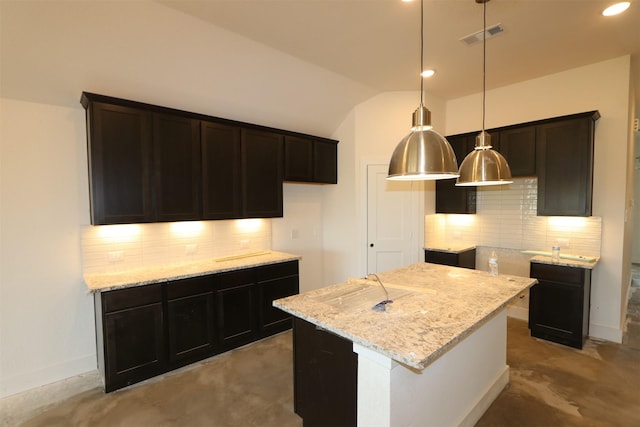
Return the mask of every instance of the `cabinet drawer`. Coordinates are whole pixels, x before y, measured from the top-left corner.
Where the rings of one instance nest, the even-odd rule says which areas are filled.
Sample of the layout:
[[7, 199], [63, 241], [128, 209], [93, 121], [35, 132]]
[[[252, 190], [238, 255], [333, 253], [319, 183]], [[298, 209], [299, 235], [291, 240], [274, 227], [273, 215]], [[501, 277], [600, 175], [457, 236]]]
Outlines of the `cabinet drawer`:
[[254, 268], [243, 270], [239, 270], [217, 274], [214, 276], [215, 286], [216, 290], [222, 290], [253, 283], [255, 282], [256, 269]]
[[204, 293], [213, 291], [213, 278], [210, 274], [206, 276], [197, 277], [173, 281], [167, 283], [167, 298], [170, 300]]
[[276, 278], [298, 275], [298, 261], [290, 261], [287, 262], [261, 267], [258, 270], [258, 281], [262, 281], [269, 280]]
[[575, 267], [558, 266], [545, 264], [531, 263], [530, 273], [530, 277], [546, 280], [580, 285], [584, 282], [584, 269]]
[[102, 299], [105, 313], [107, 313], [130, 308], [149, 304], [162, 302], [162, 292], [160, 283], [155, 285], [148, 285], [124, 289], [105, 292], [102, 295]]

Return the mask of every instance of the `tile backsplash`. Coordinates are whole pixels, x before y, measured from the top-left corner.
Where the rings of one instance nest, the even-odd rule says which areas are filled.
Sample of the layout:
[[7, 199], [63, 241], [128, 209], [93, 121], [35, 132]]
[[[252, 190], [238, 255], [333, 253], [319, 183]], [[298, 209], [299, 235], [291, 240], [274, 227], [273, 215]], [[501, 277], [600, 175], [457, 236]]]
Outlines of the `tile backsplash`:
[[504, 186], [488, 187], [478, 187], [477, 196], [477, 210], [475, 215], [434, 214], [425, 216], [425, 246], [446, 246], [446, 244], [463, 244], [519, 250], [551, 251], [552, 246], [556, 241], [560, 244], [561, 252], [581, 255], [600, 256], [601, 226], [601, 217], [549, 217], [537, 216], [537, 178], [516, 178], [512, 184]]
[[271, 249], [271, 219], [245, 219], [241, 220], [206, 221], [117, 225], [101, 226], [84, 226], [81, 239], [84, 273], [119, 271], [148, 266], [195, 261], [203, 259], [224, 257], [267, 250]]

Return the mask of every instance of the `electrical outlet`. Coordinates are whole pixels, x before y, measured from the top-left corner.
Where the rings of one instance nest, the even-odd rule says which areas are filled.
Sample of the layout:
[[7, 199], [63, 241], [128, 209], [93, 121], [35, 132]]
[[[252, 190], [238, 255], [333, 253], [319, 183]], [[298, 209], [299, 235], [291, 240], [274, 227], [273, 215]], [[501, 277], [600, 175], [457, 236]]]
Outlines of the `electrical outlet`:
[[299, 230], [297, 229], [292, 229], [291, 232], [291, 239], [298, 239], [299, 237]]
[[108, 253], [108, 259], [110, 263], [114, 263], [121, 262], [123, 261], [124, 253], [123, 251], [111, 251], [109, 252]]
[[185, 245], [185, 254], [188, 255], [192, 255], [196, 253], [197, 251], [197, 244], [189, 244]]
[[243, 249], [247, 249], [249, 246], [250, 241], [246, 239], [240, 241], [240, 248]]
[[559, 245], [563, 248], [569, 248], [570, 246], [570, 239], [568, 238], [561, 238], [557, 239]]

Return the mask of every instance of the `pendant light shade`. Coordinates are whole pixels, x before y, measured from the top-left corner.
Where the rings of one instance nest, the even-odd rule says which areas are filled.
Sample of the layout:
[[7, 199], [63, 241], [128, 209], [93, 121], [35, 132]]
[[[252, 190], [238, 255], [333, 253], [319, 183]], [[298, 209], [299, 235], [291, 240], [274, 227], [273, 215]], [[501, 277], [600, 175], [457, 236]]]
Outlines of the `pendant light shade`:
[[[387, 179], [392, 180], [431, 180], [453, 178], [458, 177], [457, 161], [453, 150], [445, 138], [440, 134], [432, 129], [430, 111], [423, 105], [423, 79], [420, 75], [420, 88], [421, 94], [420, 105], [413, 114], [412, 127], [410, 133], [404, 137], [396, 147], [391, 157]], [[424, 25], [423, 8], [424, 0], [421, 0], [421, 19], [420, 74], [424, 68], [423, 52], [424, 36]]]
[[431, 180], [453, 178], [458, 177], [457, 162], [454, 151], [444, 137], [432, 129], [429, 118], [431, 112], [421, 105], [414, 113], [413, 126], [410, 133], [405, 136], [395, 148], [390, 161], [388, 180]]
[[487, 132], [483, 131], [476, 138], [476, 145], [473, 151], [465, 157], [460, 167], [460, 175], [455, 186], [479, 186], [500, 185], [512, 183], [512, 179], [510, 169], [507, 162], [499, 152], [492, 150], [490, 142], [491, 138]]
[[483, 19], [484, 24], [483, 45], [483, 87], [482, 100], [483, 104], [482, 109], [482, 131], [476, 138], [476, 143], [473, 151], [467, 155], [461, 164], [457, 181], [455, 186], [485, 186], [509, 184], [513, 182], [509, 166], [504, 157], [496, 151], [492, 150], [490, 135], [485, 130], [486, 64], [486, 3], [490, 0], [476, 0], [476, 3], [482, 3], [484, 8]]

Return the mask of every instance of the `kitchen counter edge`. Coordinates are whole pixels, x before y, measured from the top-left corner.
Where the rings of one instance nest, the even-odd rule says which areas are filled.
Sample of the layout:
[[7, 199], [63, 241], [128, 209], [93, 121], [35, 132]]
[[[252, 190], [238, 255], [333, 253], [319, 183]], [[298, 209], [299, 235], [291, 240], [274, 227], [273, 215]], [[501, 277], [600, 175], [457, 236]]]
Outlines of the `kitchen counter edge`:
[[530, 259], [530, 262], [535, 263], [553, 265], [569, 267], [574, 267], [588, 269], [590, 270], [594, 268], [598, 262], [600, 258], [598, 257], [592, 262], [560, 258], [560, 260], [554, 261], [550, 256], [538, 255]]
[[84, 281], [90, 293], [95, 293], [165, 282], [187, 278], [238, 270], [297, 260], [301, 260], [301, 256], [277, 251], [269, 251], [264, 254], [202, 260], [186, 263], [158, 266], [151, 266], [110, 273], [87, 273], [83, 275]]

